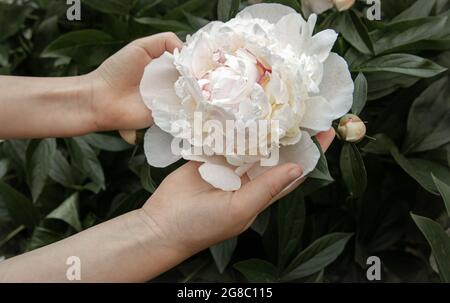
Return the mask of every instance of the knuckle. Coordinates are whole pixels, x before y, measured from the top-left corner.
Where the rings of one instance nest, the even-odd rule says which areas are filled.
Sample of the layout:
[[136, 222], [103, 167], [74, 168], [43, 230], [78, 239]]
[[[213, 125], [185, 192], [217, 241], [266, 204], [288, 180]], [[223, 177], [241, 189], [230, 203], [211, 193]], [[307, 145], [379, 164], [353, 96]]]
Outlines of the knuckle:
[[177, 37], [177, 35], [175, 33], [171, 32], [164, 32], [163, 35], [168, 39], [176, 39]]

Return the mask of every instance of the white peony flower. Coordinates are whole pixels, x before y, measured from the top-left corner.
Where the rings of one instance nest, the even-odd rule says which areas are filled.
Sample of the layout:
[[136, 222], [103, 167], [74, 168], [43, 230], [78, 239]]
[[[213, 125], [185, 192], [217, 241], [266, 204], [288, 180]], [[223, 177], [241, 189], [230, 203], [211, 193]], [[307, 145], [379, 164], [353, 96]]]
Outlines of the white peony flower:
[[305, 16], [308, 16], [313, 13], [320, 14], [334, 7], [339, 11], [349, 10], [355, 4], [355, 0], [301, 0], [302, 10]]
[[[268, 159], [274, 154], [279, 154], [279, 163], [294, 162], [302, 166], [305, 175], [314, 169], [320, 156], [320, 152], [310, 137], [330, 129], [332, 121], [346, 114], [351, 107], [354, 86], [345, 60], [331, 51], [337, 35], [332, 29], [312, 35], [317, 16], [313, 14], [307, 22], [292, 8], [278, 4], [257, 4], [246, 8], [233, 19], [227, 22], [212, 22], [188, 38], [184, 48], [180, 51], [176, 50], [173, 55], [167, 52], [147, 66], [140, 87], [144, 101], [151, 110], [155, 123], [147, 132], [144, 141], [144, 147], [148, 162], [152, 166], [165, 167], [182, 158], [204, 162], [199, 170], [202, 177], [215, 187], [230, 191], [239, 189], [241, 185], [241, 176], [246, 173], [251, 180], [270, 168], [261, 165], [261, 160]], [[267, 122], [271, 127], [267, 132], [248, 128], [243, 132], [245, 137], [258, 137], [258, 147], [264, 146], [255, 153], [250, 143], [245, 149], [245, 154], [237, 153], [234, 144], [236, 139], [216, 130], [223, 130], [229, 121], [244, 127], [253, 123]], [[174, 154], [174, 138], [188, 142], [188, 146], [203, 149], [203, 154], [192, 154], [183, 149], [180, 154]], [[201, 126], [202, 141], [197, 141], [195, 133], [195, 120], [199, 113], [208, 122]], [[232, 149], [219, 149], [215, 140], [219, 134], [226, 146], [233, 145]]]

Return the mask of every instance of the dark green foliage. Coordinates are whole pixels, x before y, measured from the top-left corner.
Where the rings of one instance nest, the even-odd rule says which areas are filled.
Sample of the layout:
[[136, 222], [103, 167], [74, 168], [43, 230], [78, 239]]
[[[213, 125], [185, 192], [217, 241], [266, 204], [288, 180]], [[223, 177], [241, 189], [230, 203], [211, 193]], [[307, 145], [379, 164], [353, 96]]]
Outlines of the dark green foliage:
[[[334, 50], [348, 61], [356, 84], [354, 111], [367, 123], [369, 137], [357, 144], [335, 142], [302, 187], [261, 214], [248, 231], [197, 255], [160, 277], [164, 281], [246, 281], [259, 282], [282, 281], [366, 281], [366, 258], [373, 255], [381, 257], [384, 281], [450, 281], [450, 240], [445, 231], [450, 225], [450, 221], [444, 206], [449, 207], [450, 163], [450, 98], [449, 87], [450, 45], [449, 6], [446, 0], [383, 0], [383, 21], [370, 21], [365, 18], [365, 1], [361, 1], [350, 11], [340, 13], [331, 10], [319, 16], [318, 29], [333, 28], [341, 34]], [[141, 145], [135, 149], [125, 144], [114, 132], [67, 139], [13, 140], [0, 143], [0, 255], [9, 257], [50, 243], [141, 206], [170, 171], [147, 167]], [[228, 20], [246, 5], [248, 1], [196, 0], [82, 0], [82, 21], [67, 22], [65, 0], [0, 1], [0, 75], [65, 76], [81, 74], [91, 71], [105, 59], [133, 39], [163, 31], [174, 31], [183, 38], [212, 20]], [[283, 0], [279, 2], [300, 10], [299, 1]], [[430, 254], [434, 255], [439, 275], [430, 266]]]

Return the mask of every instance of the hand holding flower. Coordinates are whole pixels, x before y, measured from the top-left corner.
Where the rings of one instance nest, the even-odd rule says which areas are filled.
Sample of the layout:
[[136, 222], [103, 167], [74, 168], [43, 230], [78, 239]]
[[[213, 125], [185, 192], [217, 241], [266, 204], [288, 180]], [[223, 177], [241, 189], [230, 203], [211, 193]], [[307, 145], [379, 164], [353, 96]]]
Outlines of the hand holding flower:
[[[215, 188], [203, 180], [199, 173], [198, 169], [201, 163], [191, 161], [181, 167], [166, 178], [142, 209], [157, 229], [160, 237], [170, 244], [187, 257], [203, 249], [239, 234], [246, 230], [260, 213], [278, 199], [290, 192], [282, 190], [304, 173], [302, 167], [294, 163], [288, 163], [271, 168], [250, 182], [247, 176], [242, 177], [242, 187], [236, 192], [223, 191]], [[334, 129], [320, 133], [316, 136], [322, 148], [325, 152], [335, 137]], [[304, 181], [304, 178], [291, 187], [291, 191]]]

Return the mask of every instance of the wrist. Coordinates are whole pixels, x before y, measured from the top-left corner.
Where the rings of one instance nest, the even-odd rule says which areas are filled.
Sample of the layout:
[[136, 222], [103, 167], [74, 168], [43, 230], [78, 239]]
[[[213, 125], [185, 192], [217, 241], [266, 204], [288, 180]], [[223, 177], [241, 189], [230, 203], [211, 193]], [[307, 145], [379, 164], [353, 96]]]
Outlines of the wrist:
[[99, 105], [99, 100], [101, 97], [102, 86], [95, 71], [84, 75], [78, 76], [80, 80], [81, 85], [80, 86], [81, 91], [80, 94], [80, 99], [83, 107], [88, 114], [89, 118], [90, 132], [99, 132], [105, 130], [101, 120], [102, 109]]
[[188, 249], [180, 243], [159, 224], [148, 210], [141, 208], [127, 214], [132, 222], [127, 225], [136, 227], [130, 236], [134, 237], [139, 247], [143, 249], [144, 255], [148, 257], [148, 261], [154, 263], [150, 266], [151, 270], [149, 274], [149, 279], [155, 277], [168, 270], [192, 256], [195, 252]]

